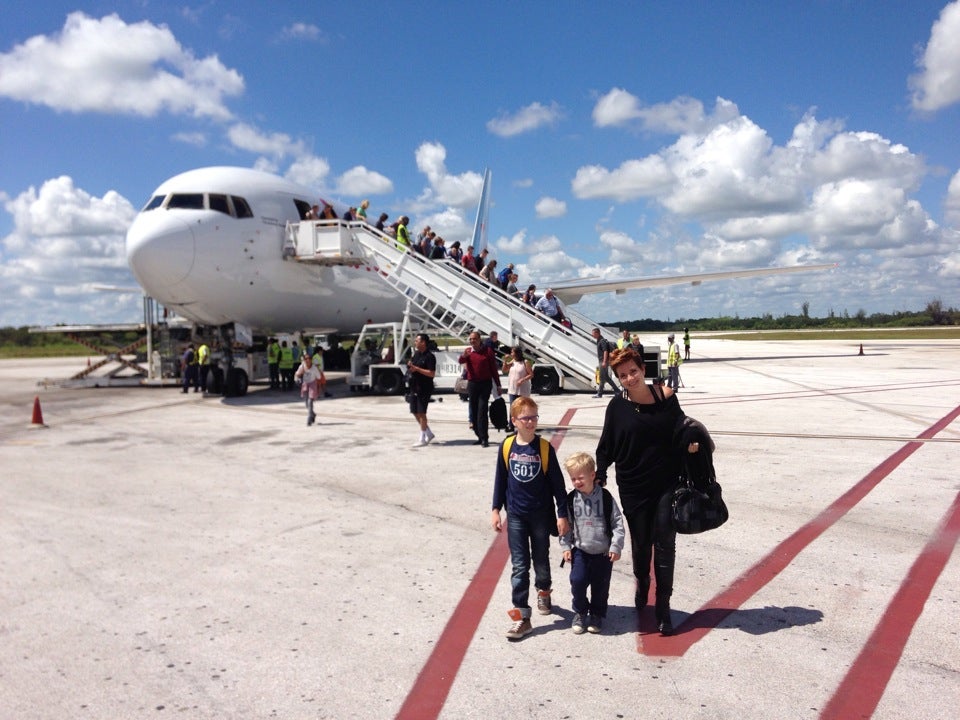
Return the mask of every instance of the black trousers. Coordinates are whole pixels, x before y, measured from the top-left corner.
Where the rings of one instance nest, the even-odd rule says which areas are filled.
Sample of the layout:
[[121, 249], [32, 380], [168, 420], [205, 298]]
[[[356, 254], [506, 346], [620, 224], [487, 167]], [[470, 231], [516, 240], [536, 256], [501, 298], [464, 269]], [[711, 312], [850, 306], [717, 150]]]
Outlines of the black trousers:
[[676, 534], [672, 524], [672, 501], [674, 488], [672, 486], [666, 493], [628, 512], [623, 513], [629, 529], [633, 564], [633, 571], [638, 583], [637, 591], [645, 603], [650, 583], [650, 567], [652, 558], [656, 583], [656, 594], [658, 598], [668, 599], [672, 595], [675, 559]]
[[468, 398], [469, 412], [474, 425], [474, 431], [478, 439], [482, 441], [488, 441], [489, 409], [489, 403], [492, 387], [492, 380], [468, 381]]

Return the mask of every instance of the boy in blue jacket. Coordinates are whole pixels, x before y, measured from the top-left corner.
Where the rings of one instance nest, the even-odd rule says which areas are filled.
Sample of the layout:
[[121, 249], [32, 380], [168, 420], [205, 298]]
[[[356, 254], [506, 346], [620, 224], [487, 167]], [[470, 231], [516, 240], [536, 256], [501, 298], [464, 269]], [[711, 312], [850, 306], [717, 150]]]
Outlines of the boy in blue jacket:
[[532, 632], [529, 592], [531, 559], [533, 564], [538, 595], [537, 605], [539, 614], [551, 614], [552, 608], [550, 596], [552, 585], [549, 557], [550, 538], [552, 534], [565, 535], [569, 530], [564, 480], [553, 447], [537, 434], [538, 406], [531, 398], [521, 396], [511, 404], [511, 417], [517, 433], [504, 439], [498, 454], [490, 524], [495, 532], [502, 532], [501, 508], [507, 509], [507, 537], [512, 563], [511, 577], [513, 608], [508, 614], [514, 622], [506, 633], [507, 639], [518, 640]]

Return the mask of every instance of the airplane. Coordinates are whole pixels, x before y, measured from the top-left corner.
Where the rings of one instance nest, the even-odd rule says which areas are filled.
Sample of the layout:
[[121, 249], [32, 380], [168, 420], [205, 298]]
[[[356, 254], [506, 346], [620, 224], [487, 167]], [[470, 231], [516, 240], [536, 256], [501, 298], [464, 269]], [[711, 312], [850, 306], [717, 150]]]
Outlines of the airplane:
[[[273, 174], [242, 167], [206, 167], [185, 172], [162, 182], [134, 220], [125, 238], [128, 264], [145, 293], [167, 308], [198, 324], [217, 327], [235, 323], [267, 333], [308, 329], [316, 332], [357, 331], [365, 324], [399, 321], [405, 304], [378, 273], [356, 265], [311, 265], [285, 261], [282, 251], [287, 223], [303, 221], [316, 201], [317, 192]], [[808, 265], [623, 280], [590, 279], [544, 283], [565, 303], [574, 303], [586, 294], [721, 279], [827, 269], [835, 265]], [[486, 246], [490, 172], [486, 170], [472, 239], [477, 251]]]

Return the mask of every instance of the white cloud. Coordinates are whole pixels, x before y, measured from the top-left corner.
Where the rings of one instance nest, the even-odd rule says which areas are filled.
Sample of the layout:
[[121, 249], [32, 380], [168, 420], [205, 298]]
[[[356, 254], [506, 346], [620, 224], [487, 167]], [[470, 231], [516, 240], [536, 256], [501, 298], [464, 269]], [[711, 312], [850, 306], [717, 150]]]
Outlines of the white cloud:
[[305, 186], [313, 188], [324, 188], [330, 171], [329, 163], [325, 159], [311, 155], [307, 155], [294, 161], [284, 174], [287, 179]]
[[265, 134], [247, 123], [236, 123], [228, 129], [227, 134], [228, 140], [237, 148], [250, 152], [263, 154], [279, 159], [289, 156], [302, 156], [306, 154], [303, 142], [292, 140], [290, 136], [284, 133], [275, 133]]
[[441, 143], [424, 142], [417, 148], [415, 155], [418, 169], [426, 175], [430, 185], [420, 200], [424, 203], [435, 203], [448, 205], [458, 208], [476, 207], [479, 201], [483, 180], [480, 174], [473, 172], [467, 172], [460, 175], [450, 175], [445, 167], [446, 149]]
[[580, 199], [611, 199], [625, 202], [645, 197], [656, 196], [665, 192], [674, 183], [675, 178], [665, 160], [656, 154], [640, 160], [628, 160], [612, 171], [596, 165], [579, 168], [571, 185], [572, 193]]
[[739, 110], [735, 104], [722, 98], [717, 98], [714, 111], [710, 116], [706, 114], [702, 102], [693, 98], [682, 96], [666, 103], [660, 103], [650, 106], [644, 106], [638, 98], [622, 88], [614, 88], [598, 100], [593, 111], [594, 124], [598, 127], [629, 126], [638, 123], [641, 128], [653, 132], [674, 134], [692, 132], [706, 132], [712, 127], [739, 116]]
[[561, 217], [565, 215], [567, 211], [567, 203], [555, 198], [545, 196], [539, 199], [535, 206], [535, 211], [538, 218], [550, 218]]
[[321, 30], [316, 24], [298, 22], [284, 28], [282, 32], [283, 37], [289, 39], [304, 39], [314, 41], [323, 39], [323, 35]]
[[201, 132], [181, 132], [173, 134], [172, 138], [174, 141], [179, 142], [197, 147], [203, 147], [207, 145], [207, 138], [205, 134]]
[[960, 229], [960, 170], [952, 176], [948, 187], [947, 196], [944, 204], [946, 221], [956, 228]]
[[601, 233], [599, 239], [601, 244], [609, 250], [610, 263], [630, 263], [640, 261], [643, 257], [643, 246], [624, 232], [609, 230]]
[[532, 178], [524, 178], [522, 179], [516, 180], [513, 182], [513, 186], [519, 188], [529, 188], [533, 186], [533, 182]]
[[390, 193], [394, 191], [393, 183], [386, 177], [363, 166], [356, 166], [342, 174], [337, 183], [337, 192], [348, 196], [381, 195]]
[[544, 126], [552, 126], [557, 124], [562, 114], [559, 105], [555, 102], [547, 106], [535, 102], [517, 111], [514, 115], [502, 114], [499, 118], [489, 120], [486, 125], [489, 132], [502, 137], [510, 137], [537, 129]]
[[141, 307], [139, 292], [122, 295], [95, 293], [94, 285], [137, 286], [126, 265], [124, 235], [137, 210], [128, 201], [113, 190], [98, 198], [76, 187], [70, 177], [63, 176], [45, 182], [38, 190], [32, 187], [14, 198], [5, 200], [4, 207], [13, 218], [14, 230], [2, 240], [2, 262], [0, 266], [0, 291], [5, 299], [0, 321], [3, 325], [48, 324], [63, 322], [135, 321]]
[[956, 1], [944, 7], [939, 18], [932, 26], [930, 37], [922, 56], [917, 62], [921, 72], [909, 78], [909, 85], [913, 92], [912, 103], [914, 108], [923, 111], [936, 111], [960, 101], [960, 1]]
[[127, 24], [115, 14], [96, 20], [79, 11], [69, 14], [60, 34], [53, 36], [34, 36], [0, 57], [0, 95], [27, 103], [45, 105], [59, 111], [129, 114], [152, 117], [162, 112], [221, 120], [229, 119], [232, 115], [224, 103], [224, 98], [242, 94], [245, 82], [238, 72], [223, 65], [215, 55], [199, 59], [178, 43], [168, 28], [147, 22]]

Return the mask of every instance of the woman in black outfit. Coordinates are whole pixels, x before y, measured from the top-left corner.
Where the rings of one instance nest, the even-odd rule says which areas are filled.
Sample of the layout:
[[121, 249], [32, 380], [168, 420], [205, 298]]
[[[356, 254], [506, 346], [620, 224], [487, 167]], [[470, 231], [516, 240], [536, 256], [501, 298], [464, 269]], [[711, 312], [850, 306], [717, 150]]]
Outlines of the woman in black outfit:
[[[630, 531], [634, 574], [637, 581], [635, 601], [638, 612], [647, 605], [650, 582], [650, 568], [652, 555], [656, 582], [656, 620], [660, 634], [669, 635], [673, 632], [669, 601], [673, 587], [676, 534], [671, 523], [671, 500], [681, 470], [680, 449], [674, 443], [675, 432], [684, 415], [673, 389], [646, 384], [642, 356], [631, 345], [612, 353], [609, 363], [623, 386], [623, 393], [614, 397], [607, 407], [602, 434], [596, 452], [598, 481], [605, 485], [608, 466], [615, 464], [620, 503]], [[698, 452], [700, 446], [695, 441], [684, 448], [690, 453]]]

